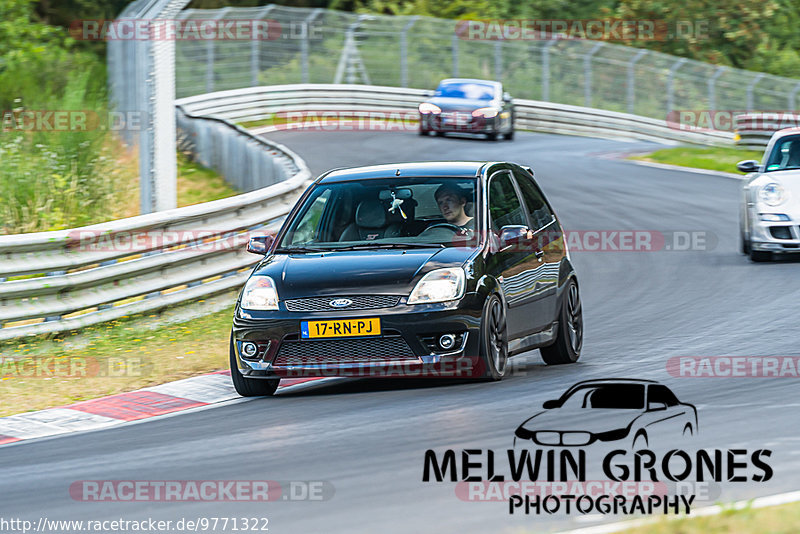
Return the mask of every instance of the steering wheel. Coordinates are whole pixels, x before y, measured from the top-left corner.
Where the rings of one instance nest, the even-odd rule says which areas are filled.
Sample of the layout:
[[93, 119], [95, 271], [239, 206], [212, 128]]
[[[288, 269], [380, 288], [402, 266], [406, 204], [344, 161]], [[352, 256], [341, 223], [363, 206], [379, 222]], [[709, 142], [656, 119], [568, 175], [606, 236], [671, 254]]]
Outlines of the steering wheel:
[[457, 234], [466, 233], [471, 231], [451, 223], [438, 223], [428, 227], [419, 234], [420, 237], [431, 230], [438, 228], [445, 228], [452, 231]]

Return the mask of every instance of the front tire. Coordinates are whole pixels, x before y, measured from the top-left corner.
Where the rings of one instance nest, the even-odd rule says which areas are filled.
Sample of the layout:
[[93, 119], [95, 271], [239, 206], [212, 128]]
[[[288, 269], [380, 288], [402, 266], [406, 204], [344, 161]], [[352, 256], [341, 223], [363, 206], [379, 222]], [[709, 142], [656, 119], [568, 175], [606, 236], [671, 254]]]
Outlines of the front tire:
[[504, 139], [509, 140], [513, 140], [514, 136], [514, 131], [512, 128], [512, 130], [505, 134], [504, 135]]
[[579, 359], [582, 346], [583, 331], [582, 306], [577, 283], [571, 278], [567, 284], [559, 316], [558, 332], [554, 343], [539, 349], [543, 360], [548, 365], [556, 365], [574, 363]]
[[498, 137], [498, 134], [493, 132], [491, 133], [487, 133], [486, 136], [487, 140], [492, 141], [496, 141]]
[[757, 263], [772, 261], [772, 253], [768, 251], [758, 251], [751, 248], [749, 252], [750, 260]]
[[272, 396], [277, 389], [280, 381], [280, 378], [268, 379], [256, 379], [244, 377], [239, 370], [233, 342], [233, 333], [231, 333], [230, 341], [229, 354], [231, 376], [234, 387], [238, 394], [244, 397], [261, 396]]
[[487, 300], [484, 306], [481, 322], [480, 365], [483, 369], [482, 377], [489, 380], [501, 380], [504, 376], [506, 371], [508, 358], [508, 345], [507, 330], [504, 306], [498, 297], [493, 294]]

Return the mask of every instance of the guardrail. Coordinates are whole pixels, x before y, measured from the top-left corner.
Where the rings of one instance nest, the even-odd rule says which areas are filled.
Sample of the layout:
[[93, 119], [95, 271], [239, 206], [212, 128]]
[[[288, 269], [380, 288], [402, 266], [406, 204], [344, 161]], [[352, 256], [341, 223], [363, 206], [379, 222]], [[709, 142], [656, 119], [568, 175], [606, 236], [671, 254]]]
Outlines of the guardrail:
[[[266, 120], [278, 112], [317, 110], [374, 111], [397, 110], [414, 111], [429, 92], [417, 89], [358, 85], [305, 84], [249, 88], [190, 97], [177, 101], [178, 124], [200, 162], [219, 171], [238, 188], [255, 190], [226, 199], [75, 229], [0, 237], [0, 340], [76, 329], [128, 315], [152, 311], [181, 302], [198, 299], [242, 285], [256, 259], [243, 250], [250, 231], [274, 231], [312, 176], [302, 159], [286, 147], [255, 136], [259, 129], [248, 131], [234, 123]], [[566, 134], [722, 145], [733, 144], [733, 135], [726, 132], [686, 132], [671, 128], [665, 121], [627, 114], [530, 100], [516, 100], [517, 128]]]
[[[181, 302], [203, 298], [242, 285], [257, 258], [243, 250], [250, 232], [275, 231], [311, 178], [310, 172], [301, 158], [284, 146], [261, 139], [234, 125], [218, 119], [183, 116], [182, 125], [198, 130], [203, 122], [213, 123], [214, 127], [204, 129], [206, 137], [198, 146], [205, 147], [209, 144], [239, 145], [239, 152], [261, 148], [260, 159], [248, 160], [256, 167], [268, 160], [268, 170], [260, 174], [261, 184], [251, 182], [254, 187], [273, 184], [241, 195], [206, 203], [69, 230], [4, 236], [0, 239], [0, 340], [75, 329], [137, 313], [149, 312]], [[229, 158], [238, 157], [237, 149], [230, 149]], [[238, 160], [242, 169], [248, 168], [244, 160]]]
[[[254, 87], [213, 93], [185, 98], [179, 101], [184, 109], [193, 113], [214, 116], [239, 123], [269, 120], [276, 112], [289, 113], [295, 111], [355, 111], [414, 110], [431, 93], [418, 89], [362, 85], [313, 84]], [[669, 125], [667, 121], [630, 114], [533, 100], [515, 99], [516, 119], [517, 128], [562, 134], [634, 139], [662, 142], [680, 142], [708, 145], [733, 146], [733, 133], [720, 131], [700, 132], [681, 130]], [[267, 127], [253, 132], [269, 131]]]
[[735, 116], [735, 128], [740, 137], [736, 144], [739, 146], [753, 150], [764, 150], [773, 134], [781, 129], [800, 126], [800, 114], [790, 114], [782, 112], [765, 112], [761, 113], [747, 113]]

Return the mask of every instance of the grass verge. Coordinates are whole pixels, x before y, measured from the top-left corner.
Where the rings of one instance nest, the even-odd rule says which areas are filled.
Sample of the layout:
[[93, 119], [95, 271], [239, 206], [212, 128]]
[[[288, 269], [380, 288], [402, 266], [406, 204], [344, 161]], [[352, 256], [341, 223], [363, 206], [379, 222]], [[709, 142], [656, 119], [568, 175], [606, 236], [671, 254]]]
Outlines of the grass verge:
[[737, 173], [736, 164], [740, 161], [751, 159], [758, 160], [763, 156], [763, 152], [724, 147], [677, 147], [658, 150], [649, 154], [632, 156], [629, 159], [660, 163], [725, 172]]
[[177, 185], [177, 202], [180, 207], [226, 198], [238, 194], [224, 179], [223, 177], [213, 170], [188, 160], [184, 155], [179, 153], [178, 158]]
[[11, 341], [0, 344], [0, 416], [48, 408], [137, 389], [228, 368], [228, 342], [235, 295], [229, 297], [230, 306], [204, 316], [153, 328], [143, 324], [148, 319], [158, 321], [157, 315], [135, 316], [86, 328], [79, 333], [39, 338], [27, 342]]
[[782, 534], [796, 534], [800, 525], [800, 503], [792, 503], [784, 505], [754, 509], [748, 507], [739, 510], [727, 509], [717, 515], [673, 520], [663, 520], [623, 531], [623, 534], [736, 534], [759, 533]]

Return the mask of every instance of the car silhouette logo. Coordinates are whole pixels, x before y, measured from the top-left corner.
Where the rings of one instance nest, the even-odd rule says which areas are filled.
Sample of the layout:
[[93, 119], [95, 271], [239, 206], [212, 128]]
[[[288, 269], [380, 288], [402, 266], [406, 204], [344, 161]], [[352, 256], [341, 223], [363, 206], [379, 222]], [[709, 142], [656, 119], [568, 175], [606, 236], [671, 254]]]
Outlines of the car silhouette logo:
[[332, 307], [341, 308], [350, 306], [352, 304], [352, 300], [346, 298], [343, 298], [339, 299], [335, 299], [329, 302], [329, 305]]
[[515, 431], [515, 442], [532, 442], [540, 446], [587, 446], [596, 442], [628, 441], [634, 450], [651, 446], [660, 441], [676, 437], [693, 438], [698, 432], [697, 410], [694, 405], [679, 401], [669, 388], [655, 381], [638, 379], [613, 378], [582, 381], [572, 386], [558, 399], [545, 402], [542, 410], [525, 421]]

